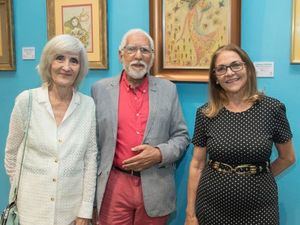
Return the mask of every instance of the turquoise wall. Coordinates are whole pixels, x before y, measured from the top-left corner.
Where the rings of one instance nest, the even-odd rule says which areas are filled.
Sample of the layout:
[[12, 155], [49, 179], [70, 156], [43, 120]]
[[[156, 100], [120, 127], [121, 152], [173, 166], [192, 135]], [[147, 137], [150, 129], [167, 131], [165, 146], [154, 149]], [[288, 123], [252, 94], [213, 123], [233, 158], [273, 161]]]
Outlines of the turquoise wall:
[[[290, 56], [291, 16], [292, 0], [242, 0], [242, 46], [249, 54], [253, 61], [275, 61], [275, 78], [259, 78], [258, 83], [260, 89], [284, 102], [287, 107], [287, 112], [294, 135], [294, 141], [296, 152], [299, 147], [300, 118], [298, 114], [300, 107], [299, 95], [300, 85], [300, 65], [291, 65], [289, 60]], [[22, 90], [39, 86], [40, 80], [35, 68], [39, 60], [25, 61], [21, 60], [21, 47], [36, 47], [36, 56], [37, 60], [47, 39], [46, 8], [46, 0], [14, 0], [14, 18], [15, 38], [17, 70], [12, 72], [0, 72], [0, 150], [0, 199], [0, 210], [6, 205], [9, 187], [9, 183], [3, 166], [5, 141], [7, 134], [10, 114], [16, 97]], [[108, 0], [108, 34], [109, 70], [91, 70], [81, 87], [82, 92], [89, 94], [92, 83], [99, 79], [116, 75], [122, 68], [118, 61], [118, 46], [124, 32], [131, 28], [139, 27], [149, 32], [149, 23], [148, 0]], [[300, 179], [298, 179], [299, 166], [297, 164], [278, 177], [281, 224], [286, 225], [298, 225], [300, 220]], [[177, 83], [178, 90], [184, 113], [191, 135], [193, 131], [194, 115], [197, 107], [205, 102], [207, 98], [207, 83]], [[188, 172], [188, 165], [191, 158], [192, 150], [191, 146], [179, 164], [176, 177], [177, 185], [177, 212], [171, 215], [170, 225], [180, 225], [184, 223], [186, 200], [186, 187]]]

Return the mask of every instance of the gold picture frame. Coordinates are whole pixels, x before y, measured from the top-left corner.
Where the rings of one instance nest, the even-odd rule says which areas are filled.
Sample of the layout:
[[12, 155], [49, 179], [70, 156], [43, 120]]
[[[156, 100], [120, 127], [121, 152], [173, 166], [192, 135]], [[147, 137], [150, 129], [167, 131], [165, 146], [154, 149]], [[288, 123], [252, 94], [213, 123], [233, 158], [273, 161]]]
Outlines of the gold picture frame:
[[[152, 74], [156, 76], [175, 81], [204, 82], [208, 82], [208, 70], [211, 53], [216, 50], [218, 46], [225, 44], [232, 43], [240, 45], [241, 0], [209, 0], [205, 1], [189, 0], [149, 0], [150, 12], [150, 33], [154, 41], [155, 49], [155, 55], [154, 64], [152, 68]], [[211, 47], [207, 54], [201, 55], [200, 50], [206, 48], [209, 44]], [[203, 28], [200, 36], [195, 32], [191, 32], [192, 28], [199, 29], [201, 27]], [[225, 39], [220, 30], [226, 32], [226, 42], [222, 44], [220, 40]], [[226, 15], [227, 22], [225, 26], [222, 15]], [[213, 34], [218, 34], [217, 39], [212, 39]], [[198, 64], [202, 60], [205, 65]], [[226, 7], [226, 11], [223, 13], [223, 7]], [[197, 28], [193, 24], [198, 23]], [[167, 63], [172, 61], [171, 65]], [[190, 56], [194, 54], [197, 56]], [[178, 60], [179, 58], [184, 60]]]
[[291, 63], [300, 63], [300, 21], [300, 1], [298, 0], [293, 0], [292, 17], [292, 27], [291, 46]]
[[0, 54], [0, 70], [15, 70], [15, 58], [14, 45], [13, 24], [12, 4], [12, 0], [0, 0]]
[[90, 69], [108, 69], [107, 48], [107, 5], [106, 0], [47, 0], [47, 11], [48, 33], [48, 37], [49, 39], [58, 34], [70, 34], [80, 39], [85, 46], [86, 47], [88, 56]]

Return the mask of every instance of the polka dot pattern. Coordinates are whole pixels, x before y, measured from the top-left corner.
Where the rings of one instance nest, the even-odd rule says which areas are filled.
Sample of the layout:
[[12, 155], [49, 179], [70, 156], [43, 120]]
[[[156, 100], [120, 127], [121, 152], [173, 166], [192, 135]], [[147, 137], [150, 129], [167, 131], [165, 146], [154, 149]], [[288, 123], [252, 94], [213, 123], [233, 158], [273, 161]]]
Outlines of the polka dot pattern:
[[[192, 142], [195, 146], [207, 147], [207, 151], [209, 158], [213, 160], [235, 165], [249, 163], [255, 163], [269, 161], [272, 149], [273, 143], [283, 143], [289, 141], [292, 137], [290, 127], [286, 115], [285, 106], [280, 102], [273, 98], [265, 96], [261, 101], [257, 102], [249, 109], [243, 112], [235, 113], [223, 108], [215, 118], [208, 118], [202, 113], [202, 109], [207, 105], [200, 107], [197, 111], [194, 134]], [[221, 224], [224, 225], [279, 225], [278, 194], [277, 186], [274, 178], [271, 173], [264, 173], [257, 175], [248, 176], [235, 174], [227, 174], [216, 172], [207, 166], [204, 171], [198, 186], [196, 201], [196, 213], [200, 224], [211, 225]]]

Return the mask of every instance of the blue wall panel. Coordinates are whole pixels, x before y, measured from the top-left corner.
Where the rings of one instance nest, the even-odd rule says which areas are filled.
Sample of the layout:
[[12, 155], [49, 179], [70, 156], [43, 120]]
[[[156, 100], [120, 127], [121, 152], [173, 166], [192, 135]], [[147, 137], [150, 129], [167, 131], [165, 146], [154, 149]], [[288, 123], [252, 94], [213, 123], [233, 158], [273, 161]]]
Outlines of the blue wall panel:
[[[294, 140], [296, 151], [299, 147], [299, 126], [300, 122], [298, 111], [300, 107], [299, 95], [300, 85], [300, 65], [290, 65], [291, 14], [292, 0], [242, 0], [242, 46], [249, 54], [253, 61], [275, 61], [275, 78], [259, 78], [258, 83], [260, 89], [284, 102], [287, 107], [287, 112], [294, 135]], [[25, 89], [36, 87], [40, 85], [40, 80], [35, 68], [38, 63], [42, 49], [47, 40], [46, 1], [26, 0], [14, 0], [14, 19], [16, 54], [17, 70], [10, 72], [0, 72], [0, 150], [0, 197], [0, 210], [6, 205], [9, 187], [9, 182], [3, 166], [5, 141], [7, 134], [10, 115], [16, 95]], [[118, 46], [124, 33], [129, 29], [139, 27], [149, 32], [149, 5], [148, 0], [108, 0], [108, 40], [109, 70], [91, 70], [79, 89], [89, 95], [91, 86], [96, 80], [116, 75], [122, 68], [118, 59]], [[281, 224], [286, 225], [298, 225], [300, 220], [300, 196], [296, 190], [300, 190], [299, 167], [297, 164], [277, 178], [279, 193]], [[187, 124], [191, 135], [193, 134], [194, 118], [196, 108], [207, 101], [207, 83], [176, 83]], [[177, 192], [177, 210], [170, 218], [169, 225], [180, 225], [184, 223], [186, 200], [186, 188], [188, 176], [188, 168], [192, 153], [192, 146], [190, 146], [186, 154], [178, 164], [176, 176]], [[36, 60], [26, 61], [21, 59], [21, 47], [36, 47]]]

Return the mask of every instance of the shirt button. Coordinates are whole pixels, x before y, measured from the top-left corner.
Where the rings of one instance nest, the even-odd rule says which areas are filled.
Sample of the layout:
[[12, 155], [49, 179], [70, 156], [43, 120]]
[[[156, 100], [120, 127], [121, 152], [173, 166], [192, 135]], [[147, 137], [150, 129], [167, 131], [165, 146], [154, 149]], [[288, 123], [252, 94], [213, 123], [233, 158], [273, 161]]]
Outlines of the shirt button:
[[136, 116], [139, 116], [141, 114], [137, 113]]
[[61, 143], [62, 143], [62, 139], [58, 139], [58, 142]]
[[135, 133], [139, 135], [141, 133], [139, 131], [135, 131], [137, 132]]
[[53, 161], [56, 163], [59, 161], [56, 159]]
[[57, 179], [53, 178], [53, 182], [56, 182], [56, 180]]
[[51, 199], [51, 201], [54, 201], [55, 200], [52, 196]]

